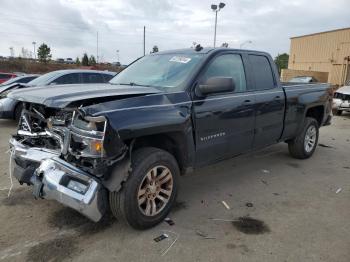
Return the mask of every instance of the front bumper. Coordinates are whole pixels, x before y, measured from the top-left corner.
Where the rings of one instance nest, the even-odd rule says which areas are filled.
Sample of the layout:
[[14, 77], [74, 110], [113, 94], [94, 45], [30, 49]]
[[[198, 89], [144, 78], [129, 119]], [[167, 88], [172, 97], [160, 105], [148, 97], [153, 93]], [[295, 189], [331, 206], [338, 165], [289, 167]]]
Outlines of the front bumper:
[[337, 99], [333, 99], [333, 103], [332, 108], [333, 110], [350, 111], [350, 101], [346, 100]]
[[100, 220], [106, 211], [107, 201], [107, 194], [105, 189], [98, 180], [87, 173], [79, 169], [65, 161], [59, 158], [59, 152], [47, 150], [40, 148], [29, 148], [14, 138], [10, 138], [10, 144], [14, 166], [14, 176], [18, 179], [20, 183], [27, 183], [33, 185], [33, 196], [48, 199], [55, 200], [79, 212], [96, 222]]

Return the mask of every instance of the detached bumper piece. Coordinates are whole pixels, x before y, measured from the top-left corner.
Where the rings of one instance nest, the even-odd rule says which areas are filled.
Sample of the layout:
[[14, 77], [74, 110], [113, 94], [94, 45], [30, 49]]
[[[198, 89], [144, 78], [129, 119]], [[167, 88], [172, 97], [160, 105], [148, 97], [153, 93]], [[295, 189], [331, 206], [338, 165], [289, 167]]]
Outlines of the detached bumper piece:
[[59, 158], [57, 152], [52, 152], [37, 148], [27, 148], [26, 146], [14, 139], [10, 139], [10, 144], [15, 164], [14, 171], [14, 176], [18, 179], [20, 183], [27, 183], [33, 185], [33, 193], [35, 197], [54, 200], [79, 212], [95, 222], [99, 221], [106, 211], [107, 195], [106, 191], [99, 181], [92, 177], [88, 174], [63, 160]]

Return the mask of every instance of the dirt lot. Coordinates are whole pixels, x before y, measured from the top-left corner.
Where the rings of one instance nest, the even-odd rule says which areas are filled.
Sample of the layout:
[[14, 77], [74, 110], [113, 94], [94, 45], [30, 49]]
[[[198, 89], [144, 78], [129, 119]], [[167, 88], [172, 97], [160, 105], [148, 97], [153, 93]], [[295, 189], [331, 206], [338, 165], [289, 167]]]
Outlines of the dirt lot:
[[[170, 216], [176, 224], [172, 226], [165, 223], [146, 231], [136, 231], [110, 218], [96, 224], [90, 222], [79, 214], [56, 203], [43, 200], [33, 200], [29, 186], [19, 186], [16, 182], [11, 197], [6, 198], [9, 186], [7, 144], [9, 134], [15, 130], [15, 124], [10, 121], [0, 121], [0, 261], [130, 261], [338, 261], [350, 261], [350, 136], [350, 115], [335, 117], [332, 126], [321, 129], [320, 145], [312, 159], [301, 161], [289, 157], [286, 144], [276, 145], [262, 151], [230, 160], [205, 169], [198, 170], [195, 174], [181, 178], [181, 188], [176, 206]], [[156, 244], [153, 239], [164, 232], [171, 237]], [[162, 253], [175, 239], [175, 234], [167, 231], [175, 232], [178, 237], [177, 241], [163, 257]], [[222, 203], [223, 199], [230, 207], [229, 211]]]

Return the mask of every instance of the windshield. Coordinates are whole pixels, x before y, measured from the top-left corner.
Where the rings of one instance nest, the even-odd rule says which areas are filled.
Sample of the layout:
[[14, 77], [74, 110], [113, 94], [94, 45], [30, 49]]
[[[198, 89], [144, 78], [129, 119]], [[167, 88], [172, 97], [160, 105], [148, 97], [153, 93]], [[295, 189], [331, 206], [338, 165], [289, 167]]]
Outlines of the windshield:
[[41, 76], [29, 82], [28, 85], [31, 86], [47, 85], [51, 79], [61, 74], [62, 73], [58, 71], [54, 71], [49, 73], [48, 73]]
[[198, 65], [204, 54], [157, 54], [155, 55], [149, 55], [140, 59], [121, 72], [109, 82], [113, 84], [149, 86], [168, 91], [181, 90], [185, 89], [183, 85], [194, 69]]

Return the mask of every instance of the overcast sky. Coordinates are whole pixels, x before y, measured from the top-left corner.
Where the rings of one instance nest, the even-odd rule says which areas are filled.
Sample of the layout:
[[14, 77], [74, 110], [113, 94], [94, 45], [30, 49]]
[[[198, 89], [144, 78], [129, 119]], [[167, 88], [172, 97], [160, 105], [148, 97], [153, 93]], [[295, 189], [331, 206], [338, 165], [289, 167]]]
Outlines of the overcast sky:
[[[96, 34], [99, 33], [99, 53], [101, 61], [116, 61], [116, 50], [120, 50], [120, 62], [129, 63], [143, 54], [143, 26], [146, 25], [146, 54], [150, 51], [155, 44], [162, 50], [190, 47], [193, 41], [199, 43], [203, 46], [213, 46], [214, 15], [209, 6], [215, 2], [207, 0], [122, 0], [1, 0], [0, 19], [0, 55], [9, 56], [10, 51], [9, 47], [13, 47], [17, 57], [20, 53], [22, 47], [33, 50], [32, 41], [39, 43], [45, 42], [51, 47], [53, 58], [81, 57], [84, 52], [96, 55]], [[295, 36], [350, 26], [349, 10], [350, 6], [349, 0], [284, 0], [224, 0], [226, 6], [218, 14], [217, 45], [227, 42], [230, 47], [236, 48], [243, 42], [251, 40], [253, 44], [246, 44], [244, 48], [268, 51], [274, 56], [280, 53], [289, 51], [289, 38]]]

